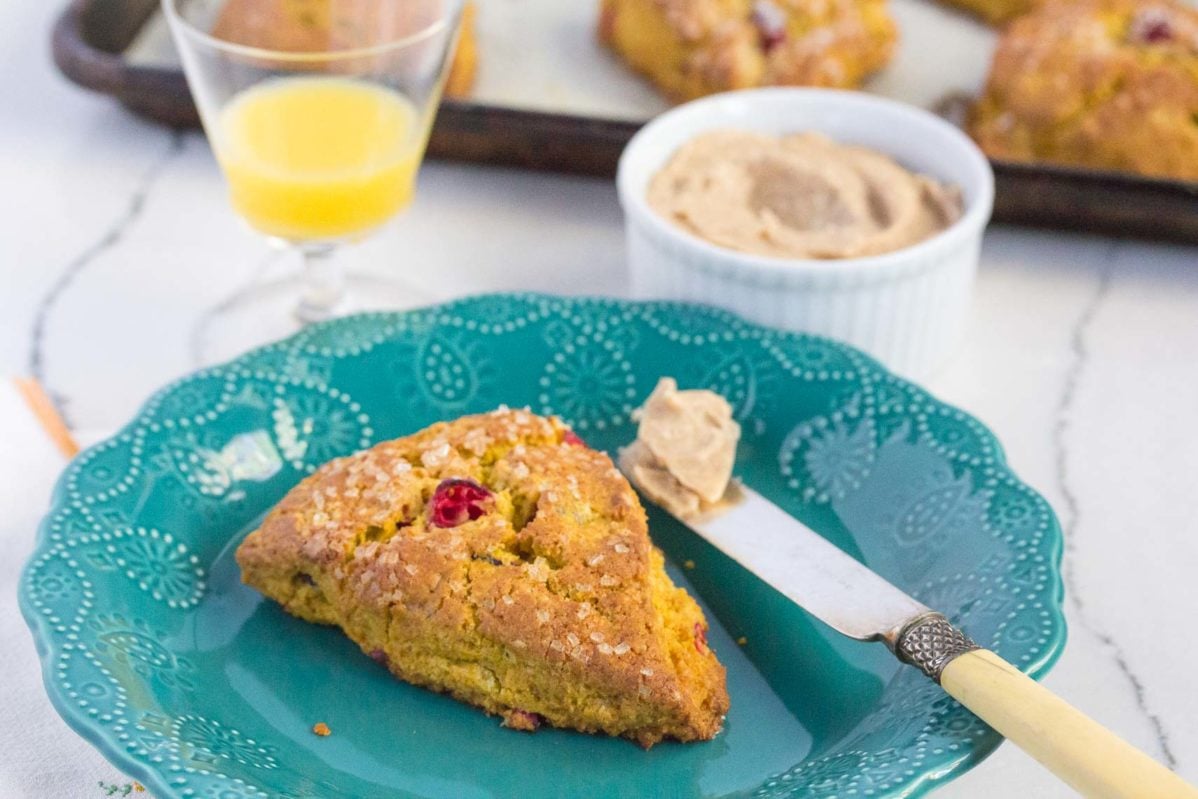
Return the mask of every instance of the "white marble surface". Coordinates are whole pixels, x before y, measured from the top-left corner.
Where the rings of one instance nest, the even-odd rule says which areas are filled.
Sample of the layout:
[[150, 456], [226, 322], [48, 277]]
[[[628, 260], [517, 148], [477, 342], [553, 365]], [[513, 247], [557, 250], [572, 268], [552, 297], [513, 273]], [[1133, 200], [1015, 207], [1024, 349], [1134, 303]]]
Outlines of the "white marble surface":
[[[1198, 642], [1192, 634], [1198, 599], [1193, 590], [1198, 553], [1198, 249], [999, 228], [988, 233], [970, 329], [957, 357], [929, 386], [942, 397], [974, 413], [998, 433], [1016, 470], [1053, 502], [1067, 531], [1069, 646], [1046, 684], [1190, 779], [1198, 782]], [[59, 5], [41, 0], [11, 0], [0, 7], [0, 187], [0, 373], [36, 372], [62, 401], [72, 423], [86, 434], [109, 430], [129, 416], [151, 389], [194, 367], [191, 337], [207, 311], [244, 287], [258, 269], [286, 269], [228, 211], [216, 166], [201, 136], [172, 134], [134, 119], [107, 100], [72, 88], [55, 74], [46, 49], [48, 26]], [[358, 267], [402, 274], [436, 298], [485, 289], [520, 288], [566, 293], [624, 293], [621, 223], [613, 186], [605, 182], [445, 164], [426, 166], [415, 206], [400, 222], [350, 256]], [[1018, 751], [1007, 747], [936, 795], [946, 798], [1065, 797], [1072, 795]], [[0, 704], [0, 727], [18, 724]], [[75, 796], [90, 796], [95, 783], [86, 782]], [[0, 759], [0, 772], [22, 767]], [[63, 744], [64, 761], [80, 750]], [[34, 785], [12, 773], [12, 784]]]

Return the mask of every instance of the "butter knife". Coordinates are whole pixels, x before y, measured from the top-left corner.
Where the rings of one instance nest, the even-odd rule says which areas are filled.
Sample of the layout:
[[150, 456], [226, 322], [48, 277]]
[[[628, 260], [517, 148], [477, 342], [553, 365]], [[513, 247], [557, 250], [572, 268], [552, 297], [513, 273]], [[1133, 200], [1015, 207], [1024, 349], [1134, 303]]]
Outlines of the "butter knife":
[[918, 602], [753, 490], [738, 485], [739, 500], [719, 514], [679, 521], [812, 615], [852, 639], [883, 642], [901, 661], [916, 667], [967, 708], [1087, 798], [1099, 799], [1198, 799], [1198, 790], [1000, 658], [979, 646], [940, 613]]

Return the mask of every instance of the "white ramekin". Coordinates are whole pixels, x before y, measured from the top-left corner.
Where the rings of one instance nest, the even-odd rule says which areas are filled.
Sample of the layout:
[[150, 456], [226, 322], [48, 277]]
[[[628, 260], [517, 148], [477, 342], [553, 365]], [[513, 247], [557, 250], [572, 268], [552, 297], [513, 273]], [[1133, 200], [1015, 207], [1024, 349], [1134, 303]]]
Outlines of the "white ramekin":
[[[899, 373], [912, 377], [925, 376], [943, 360], [958, 338], [968, 309], [982, 235], [993, 204], [993, 175], [985, 156], [960, 130], [935, 115], [915, 107], [863, 93], [805, 88], [766, 88], [717, 95], [682, 105], [656, 118], [635, 135], [620, 158], [617, 185], [625, 221], [633, 296], [640, 298], [688, 300], [720, 306], [761, 324], [833, 337], [859, 347]], [[961, 219], [941, 233], [919, 244], [884, 255], [836, 260], [786, 259], [745, 254], [713, 245], [681, 229], [652, 211], [645, 200], [649, 181], [680, 146], [702, 131], [723, 128], [745, 129], [776, 134], [816, 130], [840, 142], [862, 145], [892, 156], [904, 166], [961, 188], [965, 209]]]

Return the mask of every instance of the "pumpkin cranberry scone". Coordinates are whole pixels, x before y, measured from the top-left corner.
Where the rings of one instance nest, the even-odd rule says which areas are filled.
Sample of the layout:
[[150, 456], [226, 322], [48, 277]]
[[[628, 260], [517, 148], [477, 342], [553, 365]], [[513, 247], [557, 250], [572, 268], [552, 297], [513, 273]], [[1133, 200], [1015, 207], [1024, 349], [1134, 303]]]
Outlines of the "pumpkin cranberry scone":
[[859, 85], [866, 77], [888, 63], [895, 46], [896, 27], [887, 11], [885, 0], [643, 0], [602, 0], [599, 19], [599, 37], [631, 66], [648, 77], [674, 100], [687, 100], [715, 92], [766, 85], [802, 85], [845, 88]]
[[[440, 0], [425, 0], [395, 4], [373, 0], [227, 0], [214, 23], [213, 34], [218, 38], [243, 45], [287, 52], [354, 50], [386, 44], [396, 37], [418, 31], [437, 19], [444, 7]], [[478, 66], [478, 51], [475, 30], [476, 9], [470, 0], [463, 4], [459, 36], [446, 78], [445, 94], [450, 97], [464, 97], [470, 93]]]
[[291, 491], [236, 551], [243, 579], [301, 619], [340, 626], [364, 651], [406, 681], [440, 691], [504, 717], [506, 726], [532, 730], [544, 721], [555, 726], [627, 737], [647, 747], [667, 737], [685, 741], [711, 739], [719, 730], [728, 707], [724, 669], [706, 643], [707, 622], [697, 604], [665, 574], [662, 555], [649, 541], [644, 511], [631, 487], [605, 454], [588, 448], [559, 420], [504, 409], [441, 424], [325, 465]]
[[1177, 0], [1051, 0], [1040, 9], [1015, 21], [1001, 37], [985, 91], [971, 113], [970, 132], [988, 156], [1003, 159], [1052, 162], [1134, 172], [1147, 175], [1198, 180], [1198, 10]]
[[1036, 8], [1044, 0], [943, 0], [948, 4], [959, 7], [976, 15], [992, 25], [1001, 25]]

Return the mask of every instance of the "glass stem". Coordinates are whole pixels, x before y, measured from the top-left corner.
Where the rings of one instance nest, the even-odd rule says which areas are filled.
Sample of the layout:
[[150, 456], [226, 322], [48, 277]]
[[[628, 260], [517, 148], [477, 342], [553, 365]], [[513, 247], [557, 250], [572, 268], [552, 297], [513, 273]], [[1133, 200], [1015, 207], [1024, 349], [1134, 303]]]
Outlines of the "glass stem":
[[327, 320], [335, 315], [346, 294], [344, 274], [333, 258], [335, 244], [303, 244], [298, 247], [302, 257], [304, 269], [302, 295], [295, 313], [297, 319], [304, 324]]

